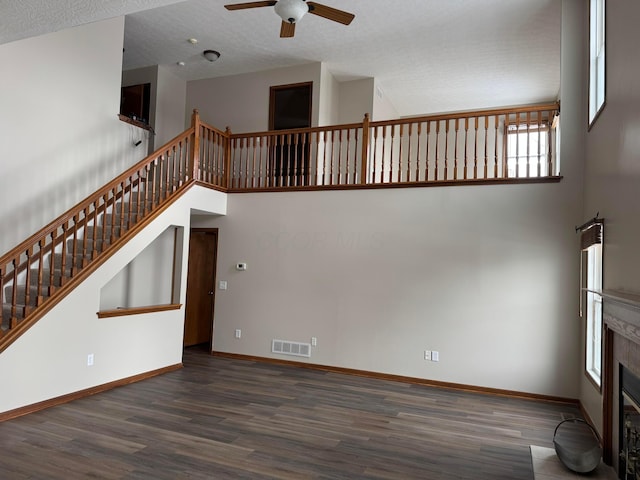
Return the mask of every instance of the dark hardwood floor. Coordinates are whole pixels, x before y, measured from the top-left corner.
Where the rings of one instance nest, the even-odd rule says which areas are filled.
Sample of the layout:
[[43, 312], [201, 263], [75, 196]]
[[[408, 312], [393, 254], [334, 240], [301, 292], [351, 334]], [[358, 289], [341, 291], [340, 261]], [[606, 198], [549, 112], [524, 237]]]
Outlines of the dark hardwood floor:
[[510, 479], [533, 479], [528, 445], [552, 446], [553, 429], [564, 418], [580, 415], [577, 406], [454, 391], [285, 366], [213, 357], [196, 348], [186, 350], [183, 369], [6, 422], [0, 424], [0, 479], [216, 479]]

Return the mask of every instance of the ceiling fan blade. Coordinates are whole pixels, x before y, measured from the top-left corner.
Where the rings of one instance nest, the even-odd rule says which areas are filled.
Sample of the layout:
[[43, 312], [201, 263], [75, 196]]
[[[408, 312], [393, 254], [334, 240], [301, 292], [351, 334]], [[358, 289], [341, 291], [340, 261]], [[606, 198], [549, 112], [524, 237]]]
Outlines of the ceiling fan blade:
[[261, 1], [242, 3], [233, 4], [225, 5], [226, 10], [237, 10], [254, 8], [263, 7], [274, 6], [277, 2], [277, 0], [268, 0], [266, 1]]
[[309, 7], [309, 12], [322, 17], [345, 25], [349, 25], [355, 17], [353, 14], [340, 10], [310, 1], [307, 3]]
[[295, 31], [295, 23], [290, 23], [282, 20], [280, 36], [282, 38], [287, 38], [294, 37]]

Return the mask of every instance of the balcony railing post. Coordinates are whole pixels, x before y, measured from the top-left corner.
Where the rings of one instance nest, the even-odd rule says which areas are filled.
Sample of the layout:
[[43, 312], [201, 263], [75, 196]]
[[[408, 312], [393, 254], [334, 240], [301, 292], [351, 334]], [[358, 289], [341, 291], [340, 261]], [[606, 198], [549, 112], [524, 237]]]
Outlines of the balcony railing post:
[[230, 189], [231, 183], [231, 130], [228, 125], [225, 130], [224, 158], [225, 170], [225, 187]]
[[189, 170], [191, 174], [193, 179], [198, 180], [200, 177], [199, 172], [200, 166], [199, 168], [200, 138], [200, 120], [199, 113], [198, 109], [194, 109], [192, 115], [192, 126], [194, 129], [194, 137], [193, 141], [191, 145], [190, 160]]
[[368, 113], [365, 113], [363, 120], [362, 129], [362, 155], [361, 159], [360, 184], [366, 184], [368, 179], [368, 160], [369, 140], [370, 122]]

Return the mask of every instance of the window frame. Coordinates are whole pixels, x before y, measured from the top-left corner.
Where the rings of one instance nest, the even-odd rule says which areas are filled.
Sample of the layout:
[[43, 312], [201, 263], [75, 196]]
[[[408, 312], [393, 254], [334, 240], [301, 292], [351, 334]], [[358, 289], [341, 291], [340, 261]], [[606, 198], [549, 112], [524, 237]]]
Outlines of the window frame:
[[584, 357], [583, 366], [585, 375], [600, 392], [602, 388], [602, 372], [604, 348], [603, 347], [604, 337], [603, 333], [604, 327], [602, 315], [603, 255], [603, 233], [604, 229], [603, 220], [599, 219], [582, 229], [581, 248], [581, 280], [580, 315], [584, 321]]
[[[590, 130], [598, 119], [606, 104], [606, 88], [607, 84], [606, 65], [606, 0], [590, 0], [589, 7], [589, 76], [588, 99], [588, 130]], [[598, 87], [602, 85], [601, 89]]]
[[[549, 169], [549, 159], [551, 155], [551, 146], [552, 142], [551, 135], [553, 128], [548, 119], [540, 119], [518, 120], [514, 122], [505, 123], [505, 129], [504, 152], [507, 169], [507, 178], [530, 178], [547, 177], [554, 174]], [[520, 137], [529, 138], [527, 144], [527, 152], [521, 156], [519, 152], [522, 143]], [[536, 174], [531, 172], [531, 159], [538, 159], [537, 164], [532, 169], [538, 169]], [[535, 151], [531, 151], [531, 138], [538, 143], [538, 149]], [[513, 155], [511, 138], [515, 138], [515, 147], [516, 151]], [[525, 161], [524, 172], [522, 174], [520, 163]], [[511, 163], [513, 163], [513, 174], [511, 174]], [[539, 147], [542, 141], [544, 148]]]
[[585, 291], [585, 357], [584, 368], [587, 375], [597, 388], [601, 388], [602, 380], [602, 347], [603, 337], [602, 304], [601, 286], [602, 282], [602, 244], [590, 246], [585, 252], [587, 268], [586, 276], [587, 280]]

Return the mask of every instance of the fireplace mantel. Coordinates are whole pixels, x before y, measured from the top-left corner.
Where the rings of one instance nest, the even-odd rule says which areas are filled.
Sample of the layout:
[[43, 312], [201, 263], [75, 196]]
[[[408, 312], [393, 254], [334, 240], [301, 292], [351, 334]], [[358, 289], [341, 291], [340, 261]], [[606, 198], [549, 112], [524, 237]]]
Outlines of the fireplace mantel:
[[603, 290], [601, 294], [603, 298], [603, 323], [610, 329], [636, 343], [640, 343], [640, 295], [616, 290]]
[[603, 298], [604, 348], [603, 363], [603, 442], [605, 462], [614, 466], [618, 471], [618, 453], [620, 449], [619, 440], [620, 368], [622, 364], [635, 375], [640, 377], [640, 295], [620, 290], [604, 290], [600, 293]]

